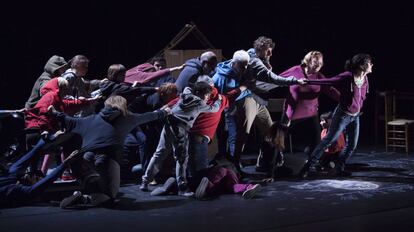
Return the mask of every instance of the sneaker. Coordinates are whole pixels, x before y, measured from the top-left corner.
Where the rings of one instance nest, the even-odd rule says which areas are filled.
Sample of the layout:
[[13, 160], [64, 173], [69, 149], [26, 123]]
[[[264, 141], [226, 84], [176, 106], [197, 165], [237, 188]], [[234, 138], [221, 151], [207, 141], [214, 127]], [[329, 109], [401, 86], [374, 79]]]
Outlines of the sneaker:
[[194, 196], [194, 192], [193, 192], [189, 190], [184, 190], [186, 191], [178, 191], [178, 195], [180, 196], [187, 197], [192, 197]]
[[70, 196], [65, 198], [61, 201], [60, 206], [63, 209], [65, 209], [73, 206], [77, 204], [83, 203], [83, 196], [81, 192], [80, 191], [76, 191]]
[[261, 188], [262, 187], [258, 184], [254, 184], [256, 185], [251, 185], [242, 193], [242, 197], [245, 199], [250, 199], [254, 197]]
[[195, 197], [197, 200], [201, 200], [206, 196], [206, 192], [209, 182], [208, 178], [207, 177], [203, 177], [200, 182], [199, 186], [197, 188], [195, 193]]
[[62, 175], [61, 178], [62, 181], [72, 181], [77, 179], [73, 177], [71, 173], [67, 170], [65, 170]]
[[177, 180], [173, 177], [171, 177], [166, 180], [166, 181], [163, 185], [163, 186], [155, 188], [151, 193], [151, 196], [160, 196], [168, 194], [171, 190], [174, 185], [175, 185], [176, 181]]
[[141, 191], [147, 192], [149, 190], [148, 187], [148, 182], [143, 180], [139, 188], [140, 188]]
[[154, 186], [158, 184], [156, 180], [154, 180], [149, 183], [150, 186]]
[[106, 203], [110, 202], [112, 200], [108, 195], [101, 193], [92, 193], [90, 196], [90, 203], [94, 206], [101, 206], [105, 204]]
[[136, 164], [138, 165], [133, 166], [131, 170], [132, 173], [143, 173], [142, 166], [141, 164]]

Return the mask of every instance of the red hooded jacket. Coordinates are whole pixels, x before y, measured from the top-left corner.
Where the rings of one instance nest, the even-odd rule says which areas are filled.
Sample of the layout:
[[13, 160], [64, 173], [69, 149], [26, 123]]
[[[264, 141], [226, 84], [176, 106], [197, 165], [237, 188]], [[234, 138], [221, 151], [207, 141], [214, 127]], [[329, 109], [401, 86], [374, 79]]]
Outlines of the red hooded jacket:
[[57, 121], [55, 120], [53, 116], [49, 116], [47, 110], [50, 105], [54, 106], [56, 110], [70, 114], [76, 113], [82, 107], [91, 103], [90, 101], [82, 100], [72, 100], [62, 99], [59, 95], [59, 91], [57, 82], [57, 78], [53, 78], [45, 84], [45, 85], [40, 91], [42, 96], [35, 106], [27, 111], [26, 112], [26, 128], [38, 128], [42, 131], [46, 130], [52, 132], [56, 131], [58, 127]]

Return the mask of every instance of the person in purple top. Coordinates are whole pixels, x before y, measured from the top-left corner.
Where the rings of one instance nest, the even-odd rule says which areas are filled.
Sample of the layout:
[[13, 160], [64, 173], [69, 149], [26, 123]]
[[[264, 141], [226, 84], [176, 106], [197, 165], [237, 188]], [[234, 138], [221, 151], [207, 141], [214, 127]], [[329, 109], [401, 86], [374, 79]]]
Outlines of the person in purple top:
[[[283, 116], [283, 120], [289, 127], [295, 141], [301, 140], [306, 140], [303, 145], [306, 147], [305, 150], [310, 156], [310, 153], [320, 141], [321, 128], [319, 124], [318, 105], [318, 98], [321, 93], [325, 94], [335, 101], [339, 101], [340, 93], [333, 86], [323, 85], [325, 86], [313, 85], [291, 85], [289, 87], [289, 91], [286, 97], [285, 112]], [[280, 76], [288, 77], [293, 76], [298, 79], [317, 80], [323, 80], [327, 78], [320, 72], [323, 65], [323, 54], [318, 51], [311, 51], [306, 54], [301, 63], [301, 65], [297, 65], [292, 67], [280, 74]], [[306, 137], [302, 138], [303, 131], [306, 131]]]
[[345, 68], [347, 71], [328, 79], [316, 80], [309, 80], [309, 84], [314, 85], [333, 85], [340, 93], [339, 103], [334, 112], [332, 117], [332, 121], [327, 134], [312, 152], [311, 156], [303, 167], [300, 172], [300, 176], [304, 178], [311, 174], [316, 174], [318, 170], [319, 161], [325, 149], [338, 139], [339, 135], [346, 129], [345, 133], [346, 137], [346, 146], [341, 152], [334, 168], [330, 174], [337, 176], [348, 176], [352, 174], [345, 171], [345, 164], [354, 151], [357, 145], [359, 134], [359, 116], [369, 87], [367, 74], [372, 73], [372, 59], [370, 55], [366, 54], [358, 54], [346, 61]]

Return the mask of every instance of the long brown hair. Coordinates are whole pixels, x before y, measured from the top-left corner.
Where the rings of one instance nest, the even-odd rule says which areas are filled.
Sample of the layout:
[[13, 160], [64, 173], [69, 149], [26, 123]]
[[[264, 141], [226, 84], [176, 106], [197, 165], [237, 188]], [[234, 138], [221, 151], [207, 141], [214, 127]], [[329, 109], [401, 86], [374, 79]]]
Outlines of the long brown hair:
[[115, 95], [114, 96], [110, 96], [104, 103], [105, 107], [111, 107], [120, 110], [123, 115], [123, 116], [127, 116], [129, 113], [128, 109], [127, 108], [127, 102], [125, 98], [121, 96]]
[[274, 147], [279, 150], [282, 151], [285, 149], [285, 135], [287, 131], [287, 127], [286, 125], [279, 122], [274, 122], [268, 131], [267, 135], [265, 136], [265, 140]]

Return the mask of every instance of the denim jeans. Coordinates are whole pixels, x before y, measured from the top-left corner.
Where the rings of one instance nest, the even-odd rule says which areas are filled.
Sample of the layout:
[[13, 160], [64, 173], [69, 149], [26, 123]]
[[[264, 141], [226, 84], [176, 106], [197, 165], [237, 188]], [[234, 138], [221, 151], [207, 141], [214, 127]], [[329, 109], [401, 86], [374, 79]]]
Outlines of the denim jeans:
[[235, 147], [237, 132], [237, 124], [235, 116], [226, 114], [225, 119], [225, 126], [227, 133], [228, 131], [227, 144], [227, 149], [230, 155], [233, 156], [234, 156]]
[[163, 128], [157, 148], [150, 160], [147, 168], [144, 175], [142, 177], [143, 182], [149, 182], [153, 180], [154, 176], [159, 172], [163, 162], [167, 155], [173, 151], [176, 164], [176, 177], [178, 186], [185, 186], [187, 183], [186, 173], [187, 169], [188, 157], [188, 133], [185, 128], [170, 123], [166, 123]]
[[324, 152], [332, 143], [336, 141], [342, 132], [346, 129], [345, 135], [346, 137], [346, 143], [345, 147], [342, 151], [339, 156], [339, 161], [337, 169], [344, 170], [345, 164], [349, 159], [353, 153], [357, 145], [359, 136], [359, 125], [360, 127], [359, 115], [353, 116], [347, 114], [342, 110], [337, 106], [332, 117], [332, 122], [328, 130], [327, 134], [316, 147], [312, 153], [310, 160], [310, 164], [312, 165], [318, 162], [322, 156]]
[[9, 168], [7, 176], [1, 178], [2, 187], [0, 185], [0, 206], [11, 206], [20, 205], [30, 201], [34, 198], [38, 196], [60, 176], [63, 172], [65, 168], [63, 164], [59, 165], [54, 171], [36, 183], [30, 186], [15, 183], [19, 180], [19, 179], [24, 173], [25, 169], [29, 166], [32, 160], [40, 153], [44, 152], [43, 148], [44, 148], [46, 144], [41, 138], [36, 145], [29, 152], [23, 156], [18, 160]]
[[207, 137], [199, 135], [194, 134], [190, 134], [189, 153], [189, 171], [193, 173], [193, 172], [202, 170], [207, 169], [209, 164], [208, 149], [208, 143], [209, 141]]

